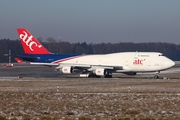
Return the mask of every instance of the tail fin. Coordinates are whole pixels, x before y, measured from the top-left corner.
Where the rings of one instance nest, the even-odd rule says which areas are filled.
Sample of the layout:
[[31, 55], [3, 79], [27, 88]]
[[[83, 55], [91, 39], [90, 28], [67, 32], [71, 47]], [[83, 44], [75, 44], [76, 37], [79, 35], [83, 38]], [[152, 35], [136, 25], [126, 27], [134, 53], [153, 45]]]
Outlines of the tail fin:
[[17, 29], [20, 39], [21, 43], [23, 47], [25, 54], [50, 54], [50, 52], [43, 46], [39, 42], [36, 38], [34, 38], [30, 32], [24, 28], [19, 28]]

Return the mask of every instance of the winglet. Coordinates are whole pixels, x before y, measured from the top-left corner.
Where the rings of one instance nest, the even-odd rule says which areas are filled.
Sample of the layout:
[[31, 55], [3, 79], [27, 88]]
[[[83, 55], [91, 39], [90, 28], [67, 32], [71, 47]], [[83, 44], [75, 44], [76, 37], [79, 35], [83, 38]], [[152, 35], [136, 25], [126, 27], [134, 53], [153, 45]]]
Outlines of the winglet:
[[25, 54], [50, 54], [50, 52], [42, 45], [41, 44], [36, 38], [34, 38], [30, 32], [24, 28], [19, 28], [17, 29], [18, 33], [18, 34], [20, 38], [21, 43], [23, 47]]

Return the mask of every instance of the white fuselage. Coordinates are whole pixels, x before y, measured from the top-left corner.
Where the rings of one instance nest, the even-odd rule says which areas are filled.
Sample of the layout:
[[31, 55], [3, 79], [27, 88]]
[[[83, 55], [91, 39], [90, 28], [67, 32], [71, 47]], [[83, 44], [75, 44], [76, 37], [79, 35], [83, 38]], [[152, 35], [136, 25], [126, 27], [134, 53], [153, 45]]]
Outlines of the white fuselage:
[[118, 70], [118, 69], [114, 72], [147, 72], [160, 71], [165, 70], [173, 66], [174, 66], [175, 63], [173, 61], [166, 57], [161, 54], [163, 53], [153, 52], [120, 52], [122, 53], [117, 53], [98, 55], [86, 55], [65, 61], [61, 62], [61, 63], [73, 65], [87, 65], [98, 66], [107, 66], [122, 67], [122, 69]]

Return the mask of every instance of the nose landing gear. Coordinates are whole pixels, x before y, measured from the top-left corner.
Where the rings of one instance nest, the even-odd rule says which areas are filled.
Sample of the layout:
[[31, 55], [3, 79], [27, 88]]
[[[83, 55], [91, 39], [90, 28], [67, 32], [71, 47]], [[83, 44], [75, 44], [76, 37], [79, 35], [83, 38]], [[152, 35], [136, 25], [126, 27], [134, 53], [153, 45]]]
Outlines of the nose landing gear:
[[159, 75], [160, 71], [158, 71], [154, 76], [153, 78], [155, 79], [159, 79], [160, 78]]

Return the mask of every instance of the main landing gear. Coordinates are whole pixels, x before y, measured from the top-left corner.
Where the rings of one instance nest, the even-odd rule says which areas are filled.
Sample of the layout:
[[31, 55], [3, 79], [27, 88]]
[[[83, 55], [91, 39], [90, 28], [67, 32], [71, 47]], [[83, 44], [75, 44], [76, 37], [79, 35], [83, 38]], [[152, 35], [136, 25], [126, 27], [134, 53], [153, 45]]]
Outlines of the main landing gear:
[[[99, 76], [93, 73], [91, 73], [87, 76], [90, 78], [100, 78], [102, 76]], [[107, 73], [103, 76], [106, 78], [112, 78], [112, 73]]]
[[160, 78], [159, 75], [160, 71], [158, 71], [154, 76], [153, 78], [155, 79], [159, 79]]
[[99, 78], [102, 77], [95, 74], [91, 73], [87, 76], [90, 78]]
[[106, 78], [112, 78], [112, 73], [108, 73], [103, 76]]

